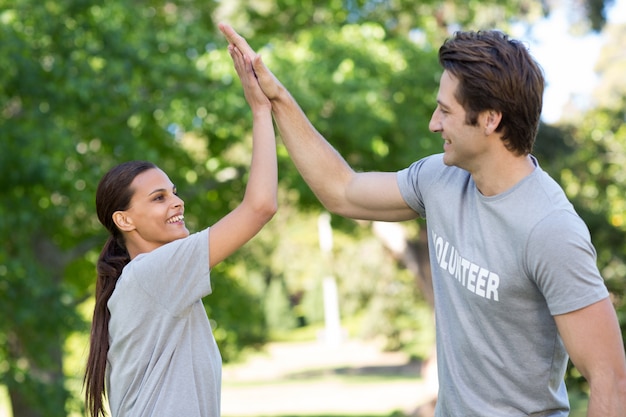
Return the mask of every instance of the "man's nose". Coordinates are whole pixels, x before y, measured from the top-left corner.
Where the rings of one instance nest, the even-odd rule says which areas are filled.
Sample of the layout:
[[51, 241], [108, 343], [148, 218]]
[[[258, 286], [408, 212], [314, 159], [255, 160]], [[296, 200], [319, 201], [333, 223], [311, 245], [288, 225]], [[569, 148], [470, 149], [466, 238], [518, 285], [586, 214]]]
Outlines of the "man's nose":
[[440, 119], [438, 116], [438, 112], [439, 111], [435, 110], [432, 115], [428, 126], [430, 131], [435, 133], [441, 131], [441, 126]]

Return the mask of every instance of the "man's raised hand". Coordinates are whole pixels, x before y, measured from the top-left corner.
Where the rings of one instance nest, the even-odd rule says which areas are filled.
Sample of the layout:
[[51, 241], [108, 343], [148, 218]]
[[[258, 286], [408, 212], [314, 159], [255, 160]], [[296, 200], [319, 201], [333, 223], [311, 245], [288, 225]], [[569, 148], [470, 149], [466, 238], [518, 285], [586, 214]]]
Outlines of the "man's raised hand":
[[256, 54], [254, 50], [249, 45], [246, 40], [233, 29], [230, 25], [223, 23], [219, 23], [218, 27], [230, 44], [238, 49], [241, 53], [249, 58], [252, 64], [253, 69], [261, 88], [268, 99], [273, 100], [277, 98], [280, 92], [284, 89], [281, 83], [265, 65], [262, 60], [260, 55]]

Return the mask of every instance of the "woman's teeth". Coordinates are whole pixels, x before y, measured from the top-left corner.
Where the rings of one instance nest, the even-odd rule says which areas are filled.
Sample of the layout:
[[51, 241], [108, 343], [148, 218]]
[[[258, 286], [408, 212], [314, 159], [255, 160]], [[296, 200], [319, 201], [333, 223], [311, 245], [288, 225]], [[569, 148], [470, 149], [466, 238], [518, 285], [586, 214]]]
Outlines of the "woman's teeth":
[[171, 217], [173, 218], [168, 219], [166, 223], [171, 224], [179, 222], [184, 220], [184, 216], [182, 215], [179, 215], [175, 216]]

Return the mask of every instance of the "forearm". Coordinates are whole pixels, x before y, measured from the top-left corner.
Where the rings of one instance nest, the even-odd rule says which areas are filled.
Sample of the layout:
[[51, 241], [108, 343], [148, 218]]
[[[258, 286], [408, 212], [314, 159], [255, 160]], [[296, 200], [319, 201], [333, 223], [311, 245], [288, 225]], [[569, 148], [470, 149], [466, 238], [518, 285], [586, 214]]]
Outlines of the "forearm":
[[344, 159], [313, 126], [295, 100], [263, 63], [261, 59], [233, 29], [227, 25], [219, 26], [231, 44], [229, 49], [236, 62], [239, 74], [243, 73], [239, 52], [250, 58], [254, 71], [254, 78], [249, 76], [244, 78], [252, 99], [254, 91], [254, 82], [258, 82], [265, 98], [269, 99], [274, 117], [284, 143], [297, 169], [317, 197], [328, 210], [346, 217], [373, 220], [396, 221], [407, 220], [416, 217], [416, 213], [410, 209], [402, 197], [397, 183], [395, 173], [355, 173]]
[[219, 27], [230, 43], [251, 60], [256, 78], [264, 94], [272, 102], [272, 110], [283, 141], [297, 169], [318, 198], [329, 210], [334, 211], [333, 207], [346, 201], [345, 195], [347, 186], [353, 177], [354, 173], [347, 163], [317, 131], [312, 125], [291, 95], [262, 62], [261, 57], [254, 52], [243, 38], [228, 25], [220, 23]]
[[243, 203], [250, 206], [250, 208], [260, 216], [267, 217], [268, 221], [277, 210], [277, 170], [276, 141], [272, 121], [270, 107], [253, 110], [253, 147], [249, 178], [246, 187]]
[[623, 341], [617, 317], [611, 300], [607, 297], [602, 300], [581, 309], [568, 313], [554, 316], [558, 329], [573, 363], [590, 385], [590, 398], [588, 406], [588, 417], [626, 417], [626, 362]]
[[320, 201], [331, 211], [345, 199], [345, 192], [354, 172], [344, 159], [313, 126], [297, 103], [287, 90], [283, 88], [280, 93], [272, 99], [272, 109], [282, 140], [299, 172]]
[[626, 378], [624, 375], [614, 374], [613, 375], [601, 380], [599, 384], [592, 381], [590, 385], [591, 389], [587, 415], [589, 417], [626, 417]]

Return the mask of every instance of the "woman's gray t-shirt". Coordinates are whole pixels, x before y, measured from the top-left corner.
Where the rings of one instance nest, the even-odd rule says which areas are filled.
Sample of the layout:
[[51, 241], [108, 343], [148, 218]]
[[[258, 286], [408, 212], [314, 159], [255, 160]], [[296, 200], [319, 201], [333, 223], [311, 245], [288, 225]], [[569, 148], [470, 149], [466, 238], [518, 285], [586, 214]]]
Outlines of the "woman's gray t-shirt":
[[208, 234], [208, 229], [183, 239], [177, 240], [148, 253], [139, 255], [125, 267], [108, 304], [111, 315], [109, 326], [110, 342], [107, 366], [107, 393], [112, 417], [145, 417], [149, 416], [170, 417], [220, 417], [221, 357], [201, 298], [211, 293]]
[[534, 171], [508, 191], [492, 197], [481, 195], [467, 170], [444, 165], [442, 155], [432, 155], [397, 173], [399, 188], [407, 204], [423, 217], [427, 223], [435, 300], [437, 347], [440, 389], [436, 413], [437, 417], [458, 416], [568, 416], [568, 398], [563, 379], [568, 357], [553, 317], [585, 307], [607, 297], [608, 292], [596, 266], [596, 256], [587, 227], [575, 211], [562, 190], [537, 164]]

